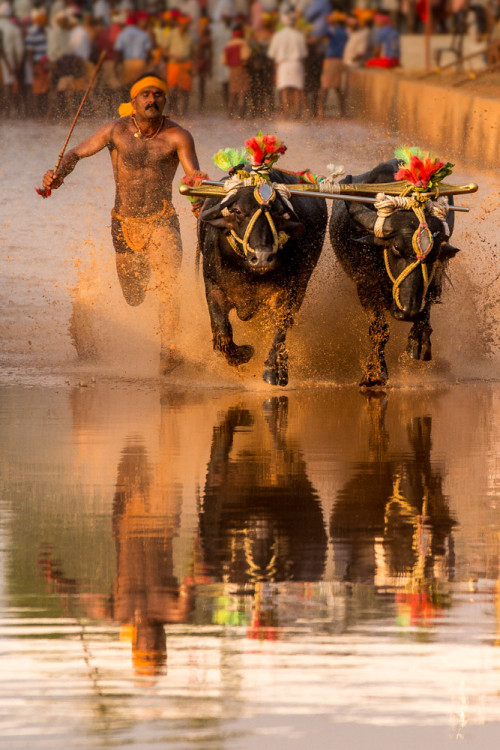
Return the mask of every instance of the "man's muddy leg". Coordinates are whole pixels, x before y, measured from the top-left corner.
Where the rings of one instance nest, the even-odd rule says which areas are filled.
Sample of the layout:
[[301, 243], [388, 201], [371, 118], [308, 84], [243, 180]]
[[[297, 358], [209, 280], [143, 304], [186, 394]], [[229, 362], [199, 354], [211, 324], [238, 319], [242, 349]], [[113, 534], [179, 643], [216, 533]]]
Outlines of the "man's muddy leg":
[[112, 224], [112, 236], [115, 253], [116, 268], [123, 295], [127, 303], [132, 306], [138, 306], [144, 301], [151, 273], [151, 268], [147, 254], [133, 252], [127, 245], [124, 240], [119, 222], [113, 219]]
[[148, 252], [155, 279], [155, 285], [159, 299], [160, 361], [160, 374], [166, 374], [182, 363], [183, 359], [178, 349], [178, 337], [180, 318], [178, 286], [178, 279], [182, 258], [182, 248], [179, 223], [176, 216], [171, 216], [166, 223], [158, 226], [153, 232], [148, 248]]

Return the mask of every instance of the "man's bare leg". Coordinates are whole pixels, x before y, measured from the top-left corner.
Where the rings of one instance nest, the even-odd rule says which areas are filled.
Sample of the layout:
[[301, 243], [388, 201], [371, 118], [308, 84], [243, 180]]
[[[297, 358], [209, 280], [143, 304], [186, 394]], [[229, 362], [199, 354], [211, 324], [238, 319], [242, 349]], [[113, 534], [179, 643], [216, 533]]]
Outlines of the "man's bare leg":
[[179, 326], [178, 276], [182, 258], [182, 248], [179, 223], [177, 217], [173, 216], [166, 222], [155, 229], [148, 245], [148, 254], [155, 277], [155, 284], [159, 299], [160, 357], [160, 374], [166, 374], [182, 363], [183, 359], [178, 350], [177, 345]]
[[127, 303], [132, 306], [138, 306], [144, 301], [151, 273], [151, 268], [147, 254], [140, 252], [134, 252], [127, 244], [124, 238], [121, 225], [118, 219], [112, 218], [112, 238], [115, 251], [116, 268], [123, 295]]

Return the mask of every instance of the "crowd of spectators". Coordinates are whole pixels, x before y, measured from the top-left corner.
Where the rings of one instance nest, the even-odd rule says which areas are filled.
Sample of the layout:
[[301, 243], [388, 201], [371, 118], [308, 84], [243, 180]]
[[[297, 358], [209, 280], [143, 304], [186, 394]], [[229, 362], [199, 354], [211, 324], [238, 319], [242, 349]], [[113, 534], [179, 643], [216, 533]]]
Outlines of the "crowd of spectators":
[[[98, 59], [105, 54], [94, 99], [103, 114], [114, 116], [118, 103], [127, 97], [130, 84], [142, 73], [153, 70], [166, 79], [169, 89], [169, 112], [174, 116], [186, 116], [190, 107], [202, 111], [207, 104], [207, 82], [211, 78], [229, 117], [250, 115], [271, 116], [277, 107], [286, 116], [324, 117], [330, 91], [334, 92], [336, 110], [342, 115], [345, 85], [349, 70], [361, 66], [394, 67], [400, 65], [400, 34], [423, 31], [426, 21], [427, 0], [381, 0], [353, 0], [0, 0], [0, 116], [54, 117], [72, 112], [88, 83]], [[458, 33], [471, 17], [477, 34], [494, 39], [499, 37], [500, 0], [430, 0], [433, 31]]]

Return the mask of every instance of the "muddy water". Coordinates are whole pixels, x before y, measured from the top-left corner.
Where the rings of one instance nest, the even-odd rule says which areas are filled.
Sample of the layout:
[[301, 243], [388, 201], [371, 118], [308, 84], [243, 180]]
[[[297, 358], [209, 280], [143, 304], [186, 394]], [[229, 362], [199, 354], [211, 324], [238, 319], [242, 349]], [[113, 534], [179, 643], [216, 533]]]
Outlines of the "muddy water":
[[[10, 186], [1, 206], [0, 309], [0, 748], [89, 747], [186, 748], [339, 747], [497, 747], [500, 726], [499, 479], [500, 412], [496, 227], [500, 213], [496, 175], [457, 164], [456, 182], [478, 181], [482, 193], [461, 200], [472, 212], [459, 216], [453, 240], [462, 250], [453, 263], [443, 304], [433, 312], [435, 362], [425, 365], [408, 364], [401, 355], [409, 327], [393, 324], [388, 361], [391, 377], [386, 391], [363, 395], [356, 387], [366, 349], [366, 327], [350, 285], [336, 268], [328, 242], [290, 339], [291, 383], [285, 391], [266, 387], [260, 379], [268, 335], [261, 322], [235, 325], [236, 341], [255, 344], [256, 358], [236, 373], [213, 355], [203, 291], [194, 274], [195, 232], [189, 208], [176, 196], [184, 243], [183, 308], [179, 343], [187, 363], [163, 382], [156, 377], [159, 346], [155, 294], [139, 308], [127, 308], [116, 283], [109, 231], [113, 186], [106, 153], [83, 162], [51, 200], [42, 201], [33, 190], [45, 168], [53, 165], [65, 135], [64, 128], [27, 123], [1, 126], [3, 183]], [[326, 163], [341, 162], [354, 174], [393, 154], [395, 136], [355, 123], [334, 122], [311, 126], [278, 122], [274, 128], [290, 146], [282, 166], [324, 172]], [[220, 118], [192, 121], [201, 163], [216, 178], [209, 156], [222, 145], [238, 146], [263, 123], [229, 124]], [[90, 133], [95, 125], [84, 121], [75, 132], [75, 141]]]
[[317, 747], [330, 748], [332, 734], [350, 746], [395, 747], [412, 738], [409, 747], [452, 747], [460, 740], [471, 747], [494, 747], [500, 727], [500, 617], [499, 390], [493, 385], [450, 386], [428, 389], [396, 389], [368, 397], [353, 389], [316, 389], [276, 396], [234, 390], [202, 391], [97, 384], [88, 388], [4, 387], [0, 417], [3, 591], [1, 596], [2, 660], [0, 711], [1, 747], [208, 747], [305, 747], [313, 736]]

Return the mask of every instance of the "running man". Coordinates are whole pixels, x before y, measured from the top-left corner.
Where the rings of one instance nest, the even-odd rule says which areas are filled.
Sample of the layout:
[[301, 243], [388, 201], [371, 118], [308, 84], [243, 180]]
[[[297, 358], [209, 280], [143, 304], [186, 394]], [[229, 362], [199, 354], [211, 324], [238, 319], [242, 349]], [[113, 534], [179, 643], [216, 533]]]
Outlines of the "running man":
[[43, 179], [43, 188], [51, 190], [58, 188], [73, 170], [79, 160], [94, 155], [107, 146], [110, 153], [116, 186], [115, 203], [112, 212], [111, 234], [116, 255], [116, 267], [123, 294], [128, 305], [139, 306], [144, 300], [150, 277], [153, 270], [159, 298], [159, 319], [161, 344], [160, 371], [164, 375], [180, 363], [180, 356], [175, 345], [175, 335], [178, 325], [178, 308], [176, 284], [182, 257], [182, 250], [179, 221], [172, 204], [172, 184], [179, 162], [188, 178], [199, 176], [199, 165], [193, 139], [190, 133], [163, 113], [166, 101], [167, 86], [165, 82], [155, 74], [148, 73], [137, 80], [130, 89], [131, 102], [120, 105], [120, 119], [107, 123], [64, 156], [56, 173], [52, 169], [46, 172]]

